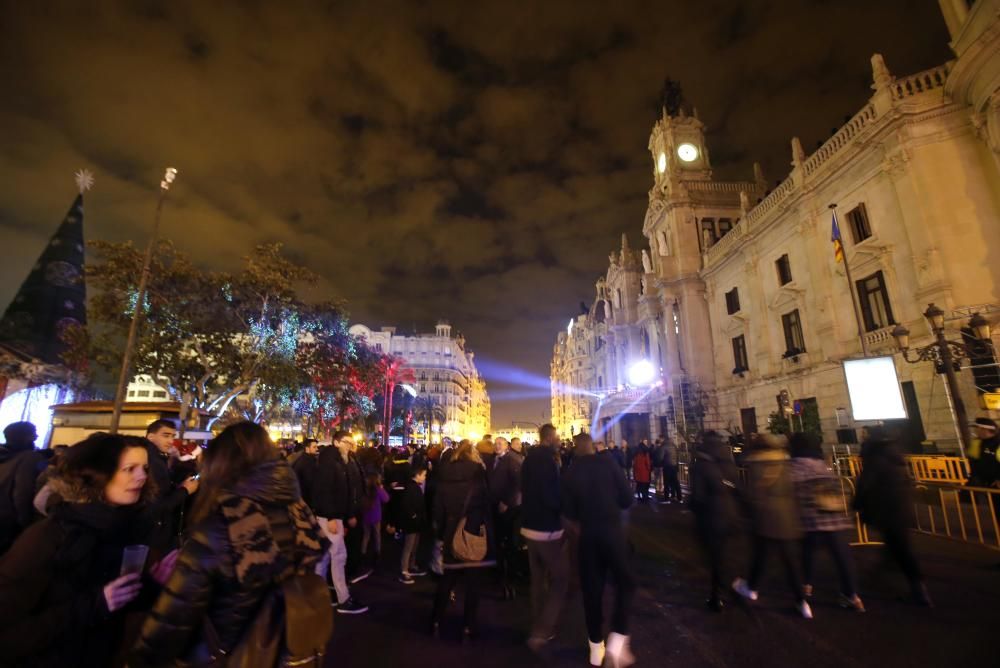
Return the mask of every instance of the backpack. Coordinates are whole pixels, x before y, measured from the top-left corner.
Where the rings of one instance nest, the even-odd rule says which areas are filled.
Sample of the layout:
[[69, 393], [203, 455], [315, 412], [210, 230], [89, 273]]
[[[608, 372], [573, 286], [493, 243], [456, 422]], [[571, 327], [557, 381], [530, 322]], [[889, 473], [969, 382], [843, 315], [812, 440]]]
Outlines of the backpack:
[[267, 595], [237, 645], [227, 652], [221, 648], [218, 636], [209, 618], [205, 617], [203, 629], [209, 655], [208, 659], [197, 664], [198, 668], [251, 668], [320, 667], [333, 630], [333, 614], [329, 592], [324, 578], [312, 572], [294, 574], [275, 584]]

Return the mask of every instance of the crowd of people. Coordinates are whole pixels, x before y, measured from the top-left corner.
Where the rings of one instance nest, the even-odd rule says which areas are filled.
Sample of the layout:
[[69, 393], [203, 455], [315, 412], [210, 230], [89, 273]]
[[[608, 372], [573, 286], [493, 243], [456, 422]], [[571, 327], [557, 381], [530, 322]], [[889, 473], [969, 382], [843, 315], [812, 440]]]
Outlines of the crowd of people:
[[[382, 565], [383, 541], [399, 541], [398, 582], [403, 588], [433, 574], [437, 586], [427, 621], [429, 635], [440, 637], [449, 607], [461, 597], [461, 638], [473, 642], [479, 633], [478, 607], [483, 590], [496, 585], [510, 601], [526, 579], [530, 588], [531, 625], [525, 636], [529, 648], [540, 653], [556, 638], [571, 589], [581, 592], [591, 665], [630, 665], [629, 617], [635, 585], [623, 513], [634, 503], [688, 503], [710, 572], [708, 608], [722, 612], [730, 589], [740, 601], [757, 601], [770, 558], [776, 554], [800, 616], [811, 619], [815, 551], [828, 550], [838, 570], [841, 606], [865, 612], [846, 533], [854, 528], [853, 511], [882, 534], [887, 550], [908, 580], [913, 604], [932, 605], [909, 535], [910, 485], [903, 456], [881, 426], [866, 429], [861, 452], [863, 467], [852, 498], [826, 462], [817, 435], [752, 435], [739, 471], [728, 439], [711, 430], [683, 452], [668, 439], [616, 444], [581, 434], [562, 442], [552, 424], [541, 426], [536, 445], [498, 438], [396, 448], [359, 444], [348, 431], [335, 432], [327, 445], [312, 439], [276, 445], [261, 426], [247, 422], [226, 427], [206, 448], [178, 446], [174, 423], [157, 419], [143, 437], [96, 433], [74, 446], [35, 450], [35, 426], [19, 422], [6, 427], [0, 466], [0, 664], [22, 666], [206, 665], [240, 646], [266, 598], [292, 577], [319, 577], [332, 612], [348, 615], [364, 614], [369, 608], [352, 589]], [[996, 469], [996, 425], [980, 419], [975, 483]], [[733, 538], [748, 526], [750, 551], [744, 573], [730, 582]], [[682, 456], [690, 469], [685, 500], [678, 475]], [[606, 624], [602, 602], [607, 588], [613, 591], [612, 615]], [[325, 644], [330, 631], [320, 620], [315, 634]], [[318, 663], [324, 644], [311, 657]]]

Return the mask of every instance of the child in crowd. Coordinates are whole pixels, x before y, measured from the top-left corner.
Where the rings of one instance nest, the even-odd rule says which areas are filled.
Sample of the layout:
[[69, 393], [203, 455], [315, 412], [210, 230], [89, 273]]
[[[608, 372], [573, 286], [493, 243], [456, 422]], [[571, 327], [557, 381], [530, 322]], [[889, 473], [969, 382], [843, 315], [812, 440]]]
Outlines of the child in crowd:
[[365, 485], [364, 508], [362, 520], [363, 526], [363, 533], [361, 549], [362, 558], [367, 558], [369, 543], [373, 543], [374, 553], [372, 561], [373, 566], [377, 561], [381, 551], [381, 534], [382, 506], [389, 501], [389, 495], [383, 486], [381, 476], [377, 474], [371, 474], [366, 479]]
[[410, 478], [405, 484], [399, 508], [397, 527], [404, 537], [404, 541], [401, 560], [401, 573], [399, 581], [404, 584], [409, 585], [414, 583], [413, 577], [424, 576], [426, 572], [417, 570], [416, 557], [420, 534], [426, 527], [427, 515], [424, 497], [424, 486], [428, 470], [424, 464], [413, 465]]

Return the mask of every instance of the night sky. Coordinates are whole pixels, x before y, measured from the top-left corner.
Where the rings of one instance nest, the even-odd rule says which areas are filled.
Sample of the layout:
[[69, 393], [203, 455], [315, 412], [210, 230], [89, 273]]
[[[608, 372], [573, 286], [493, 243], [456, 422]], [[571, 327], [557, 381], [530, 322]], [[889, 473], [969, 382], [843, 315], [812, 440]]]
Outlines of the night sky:
[[[0, 233], [4, 248], [0, 308], [7, 303], [73, 199], [73, 171], [89, 167], [98, 181], [86, 198], [87, 238], [145, 240], [164, 166], [180, 169], [164, 218], [164, 233], [202, 263], [229, 268], [255, 243], [281, 239], [290, 255], [322, 275], [318, 296], [345, 298], [354, 321], [430, 332], [437, 318], [448, 318], [485, 365], [495, 428], [517, 419], [538, 422], [549, 407], [545, 386], [554, 337], [586, 300], [624, 231], [638, 247], [652, 169], [646, 146], [664, 77], [677, 79], [707, 126], [716, 177], [750, 179], [752, 162], [759, 159], [771, 184], [789, 172], [791, 136], [798, 135], [809, 153], [870, 96], [870, 54], [880, 51], [896, 76], [913, 73], [948, 60], [947, 35], [935, 0], [544, 2], [28, 2], [0, 1]], [[537, 380], [530, 390], [499, 382], [495, 367], [521, 368]]]

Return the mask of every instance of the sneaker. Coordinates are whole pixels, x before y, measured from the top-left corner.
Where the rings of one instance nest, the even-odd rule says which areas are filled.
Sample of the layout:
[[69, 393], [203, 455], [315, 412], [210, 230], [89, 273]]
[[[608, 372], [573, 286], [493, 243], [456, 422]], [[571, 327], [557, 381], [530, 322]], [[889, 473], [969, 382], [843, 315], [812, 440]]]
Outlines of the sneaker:
[[399, 582], [406, 585], [411, 585], [415, 584], [415, 580], [411, 576], [411, 575], [407, 573], [403, 573], [398, 579]]
[[603, 665], [605, 654], [605, 646], [604, 642], [596, 643], [589, 641], [588, 640], [590, 649], [590, 665], [599, 667]]
[[807, 619], [813, 619], [813, 613], [811, 608], [808, 602], [803, 600], [797, 605], [797, 609], [802, 618]]
[[610, 659], [612, 668], [626, 668], [635, 663], [635, 658], [630, 649], [628, 636], [613, 632], [608, 635], [606, 654]]
[[733, 590], [745, 599], [752, 601], [758, 601], [758, 592], [750, 589], [750, 588], [746, 581], [742, 578], [737, 578], [733, 581], [732, 586]]
[[838, 601], [841, 607], [854, 610], [855, 612], [862, 613], [866, 612], [863, 602], [857, 594], [850, 598], [842, 594], [841, 594]]
[[550, 642], [556, 637], [552, 635], [548, 637], [533, 636], [528, 638], [527, 643], [530, 650], [536, 653], [540, 653], [546, 646]]
[[338, 613], [345, 614], [361, 614], [366, 612], [370, 609], [368, 607], [362, 604], [352, 597], [342, 604], [335, 604], [336, 610]]
[[813, 587], [810, 583], [803, 586], [803, 593], [806, 598], [810, 598], [813, 594]]
[[409, 572], [409, 576], [412, 577], [423, 577], [427, 575], [427, 571], [417, 570], [410, 570]]
[[366, 569], [349, 580], [350, 584], [355, 584], [364, 580], [368, 578], [373, 573], [373, 569]]

